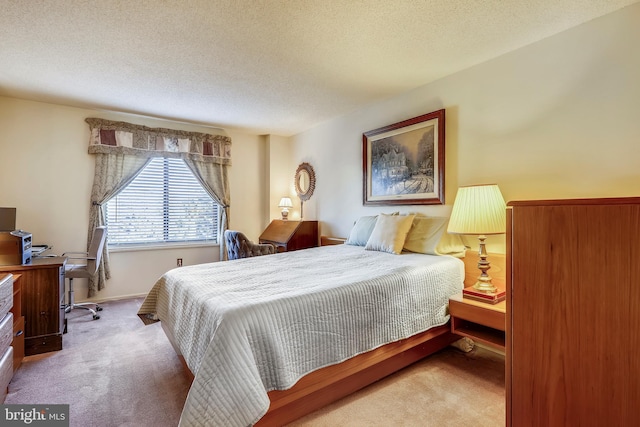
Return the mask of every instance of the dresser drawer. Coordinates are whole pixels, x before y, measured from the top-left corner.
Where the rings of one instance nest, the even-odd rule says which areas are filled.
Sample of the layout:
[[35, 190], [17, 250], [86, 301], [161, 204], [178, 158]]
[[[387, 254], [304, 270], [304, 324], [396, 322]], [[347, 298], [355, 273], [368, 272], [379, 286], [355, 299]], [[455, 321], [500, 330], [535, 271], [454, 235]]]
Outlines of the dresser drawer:
[[0, 281], [0, 320], [9, 312], [13, 305], [13, 283], [12, 276], [10, 276]]
[[13, 314], [8, 312], [0, 322], [0, 354], [4, 354], [7, 348], [11, 345], [13, 338], [13, 331], [14, 327], [13, 322]]
[[14, 321], [13, 332], [13, 339], [12, 344], [14, 356], [13, 357], [13, 366], [14, 372], [19, 368], [25, 355], [25, 338], [24, 329], [25, 323], [24, 316], [21, 316]]
[[4, 403], [7, 394], [9, 382], [11, 381], [13, 374], [13, 347], [9, 347], [4, 353], [0, 361], [0, 403]]

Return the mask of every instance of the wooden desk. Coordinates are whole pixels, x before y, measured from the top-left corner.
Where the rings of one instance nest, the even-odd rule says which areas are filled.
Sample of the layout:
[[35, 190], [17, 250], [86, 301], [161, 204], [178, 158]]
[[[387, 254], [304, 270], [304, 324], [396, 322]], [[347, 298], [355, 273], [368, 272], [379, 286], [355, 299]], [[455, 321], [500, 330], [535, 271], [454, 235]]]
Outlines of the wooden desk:
[[64, 267], [67, 259], [63, 257], [44, 257], [34, 259], [31, 264], [6, 266], [0, 266], [0, 273], [9, 273], [20, 276], [21, 310], [24, 317], [24, 334], [25, 356], [53, 351], [62, 350], [62, 337], [64, 329], [65, 316], [64, 295]]
[[267, 243], [274, 244], [279, 252], [283, 252], [309, 248], [316, 247], [319, 245], [318, 226], [318, 221], [313, 221], [273, 220], [263, 232], [259, 238], [259, 243]]

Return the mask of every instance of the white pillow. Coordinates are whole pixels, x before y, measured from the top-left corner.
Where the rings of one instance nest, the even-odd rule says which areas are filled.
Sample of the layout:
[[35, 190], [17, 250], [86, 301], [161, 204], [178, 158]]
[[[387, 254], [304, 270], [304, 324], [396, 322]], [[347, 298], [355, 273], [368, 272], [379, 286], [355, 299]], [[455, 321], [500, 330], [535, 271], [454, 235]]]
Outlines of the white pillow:
[[[358, 219], [355, 223], [345, 243], [348, 244], [358, 246], [365, 246], [375, 226], [378, 216], [377, 214], [373, 216], [363, 216]], [[387, 215], [399, 215], [399, 212], [394, 212]]]
[[356, 222], [349, 235], [345, 243], [346, 244], [358, 246], [365, 246], [376, 224], [377, 220], [377, 215], [375, 216], [363, 216], [359, 218]]
[[374, 228], [365, 246], [365, 250], [373, 250], [392, 253], [396, 254], [400, 254], [404, 245], [405, 240], [414, 220], [415, 215], [402, 215], [398, 216], [381, 214], [378, 218]]

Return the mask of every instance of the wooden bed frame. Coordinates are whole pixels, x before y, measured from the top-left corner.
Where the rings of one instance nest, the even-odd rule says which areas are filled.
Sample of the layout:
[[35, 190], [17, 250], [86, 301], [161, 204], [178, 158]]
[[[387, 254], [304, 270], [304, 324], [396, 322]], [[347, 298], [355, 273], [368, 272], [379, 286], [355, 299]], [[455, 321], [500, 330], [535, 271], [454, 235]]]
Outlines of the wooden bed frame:
[[445, 347], [460, 338], [450, 332], [450, 326], [447, 324], [413, 336], [407, 339], [388, 344], [335, 365], [329, 366], [313, 372], [305, 376], [290, 389], [281, 391], [276, 390], [268, 393], [271, 403], [269, 410], [255, 426], [282, 426], [359, 390]]
[[[282, 426], [355, 392], [447, 346], [461, 337], [451, 333], [449, 324], [435, 327], [406, 339], [384, 345], [378, 348], [351, 358], [341, 363], [322, 368], [303, 377], [289, 390], [275, 390], [268, 393], [271, 402], [269, 410], [255, 425], [260, 427], [275, 426]], [[169, 330], [160, 322], [169, 340], [178, 354], [186, 374], [192, 382], [194, 377], [179, 351]]]
[[[256, 423], [256, 427], [282, 426], [317, 410], [412, 364], [446, 347], [462, 337], [452, 334], [449, 322], [446, 325], [435, 327], [406, 339], [391, 343], [349, 359], [341, 363], [322, 368], [303, 377], [289, 390], [275, 390], [268, 393], [271, 402], [268, 412]], [[469, 251], [464, 259], [466, 283], [471, 275], [474, 281], [478, 274], [477, 263], [477, 253]], [[178, 355], [189, 378], [193, 381], [194, 377], [176, 346], [172, 335], [161, 321], [160, 323]]]

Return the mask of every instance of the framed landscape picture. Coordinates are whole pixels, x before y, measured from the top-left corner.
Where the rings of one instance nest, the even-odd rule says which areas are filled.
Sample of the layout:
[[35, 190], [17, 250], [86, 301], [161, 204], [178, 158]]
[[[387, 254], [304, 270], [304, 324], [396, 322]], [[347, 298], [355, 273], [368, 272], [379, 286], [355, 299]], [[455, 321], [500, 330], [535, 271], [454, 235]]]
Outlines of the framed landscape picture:
[[437, 111], [363, 133], [363, 205], [387, 205], [444, 204], [445, 150], [445, 109]]

